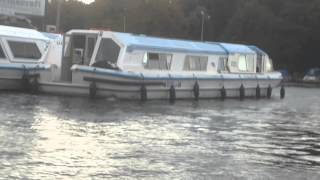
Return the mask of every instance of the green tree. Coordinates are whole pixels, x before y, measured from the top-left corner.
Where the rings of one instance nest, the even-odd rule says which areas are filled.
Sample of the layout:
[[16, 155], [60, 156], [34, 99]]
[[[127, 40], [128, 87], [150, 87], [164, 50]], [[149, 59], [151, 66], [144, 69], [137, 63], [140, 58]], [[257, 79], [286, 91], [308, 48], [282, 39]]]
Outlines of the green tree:
[[[274, 60], [276, 68], [286, 68], [292, 71], [298, 71], [303, 72], [312, 67], [320, 66], [320, 61], [317, 56], [316, 52], [319, 51], [320, 37], [320, 0], [308, 0], [308, 2], [297, 0], [188, 0], [97, 0], [89, 5], [73, 0], [63, 2], [61, 25], [64, 31], [77, 28], [99, 28], [110, 29], [114, 31], [123, 31], [125, 24], [127, 32], [166, 37], [199, 40], [201, 31], [201, 11], [203, 11], [212, 18], [205, 20], [205, 41], [219, 41], [257, 45], [266, 51]], [[52, 0], [48, 8], [48, 22], [55, 25], [56, 9], [57, 4], [56, 0]]]

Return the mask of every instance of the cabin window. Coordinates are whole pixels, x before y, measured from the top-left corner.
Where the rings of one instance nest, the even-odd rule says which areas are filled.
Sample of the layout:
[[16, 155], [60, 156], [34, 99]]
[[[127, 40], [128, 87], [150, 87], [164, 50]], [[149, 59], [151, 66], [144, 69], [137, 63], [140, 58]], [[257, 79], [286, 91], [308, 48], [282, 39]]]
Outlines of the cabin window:
[[254, 65], [255, 60], [254, 62], [254, 57], [252, 56], [247, 56], [241, 55], [240, 57], [239, 55], [238, 64], [238, 70], [241, 72], [254, 72], [255, 70], [254, 66], [255, 64]]
[[75, 64], [80, 64], [80, 65], [84, 64], [84, 58], [85, 48], [86, 36], [84, 35], [74, 35], [72, 38], [72, 63]]
[[120, 51], [120, 46], [117, 44], [111, 39], [102, 39], [99, 47], [98, 52], [96, 56], [96, 62], [107, 62], [112, 64], [116, 64], [117, 62]]
[[245, 56], [240, 56], [239, 58], [238, 67], [239, 71], [241, 71], [246, 72], [248, 69], [246, 58]]
[[273, 70], [273, 64], [271, 59], [266, 59], [266, 72], [272, 72]]
[[189, 71], [207, 71], [208, 57], [200, 56], [186, 56], [184, 66], [184, 70]]
[[254, 56], [250, 55], [248, 56], [246, 56], [247, 66], [247, 71], [252, 73], [255, 72], [255, 68], [256, 70], [255, 65], [255, 61]]
[[238, 67], [238, 63], [235, 61], [231, 61], [231, 65], [233, 68], [237, 68]]
[[1, 45], [0, 46], [0, 59], [5, 59], [5, 55]]
[[14, 57], [17, 58], [29, 59], [36, 60], [40, 59], [42, 56], [42, 55], [36, 43], [28, 42], [9, 41], [8, 41], [9, 47], [10, 45], [11, 52], [12, 52]]
[[218, 72], [228, 71], [227, 63], [228, 59], [225, 57], [220, 57], [219, 59], [218, 68]]
[[172, 59], [172, 55], [171, 54], [157, 53], [146, 53], [144, 56], [143, 62], [144, 62], [146, 69], [152, 69], [165, 70], [169, 70], [171, 66]]

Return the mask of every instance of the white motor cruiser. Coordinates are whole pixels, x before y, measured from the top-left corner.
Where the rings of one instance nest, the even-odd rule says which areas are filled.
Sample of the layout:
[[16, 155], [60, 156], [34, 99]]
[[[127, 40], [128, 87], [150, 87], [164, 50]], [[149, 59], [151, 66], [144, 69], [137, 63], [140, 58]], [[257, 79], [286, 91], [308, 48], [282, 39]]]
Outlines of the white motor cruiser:
[[[56, 55], [61, 55], [62, 45], [61, 40], [62, 40], [60, 35], [51, 35], [51, 38], [46, 37], [43, 33], [30, 29], [21, 28], [5, 26], [0, 26], [0, 90], [26, 90], [36, 86], [37, 81], [40, 77], [51, 81], [54, 80], [54, 75], [58, 73], [59, 69], [52, 60], [56, 60], [60, 58]], [[56, 40], [60, 38], [60, 43]], [[33, 87], [29, 85], [34, 84]]]
[[[40, 92], [66, 95], [100, 97], [114, 97], [122, 99], [140, 99], [144, 101], [148, 99], [168, 99], [172, 101], [179, 99], [217, 98], [238, 97], [242, 99], [246, 97], [271, 97], [272, 89], [280, 85], [282, 78], [281, 73], [273, 71], [272, 61], [265, 52], [254, 46], [249, 46], [234, 44], [206, 42], [202, 42], [168, 39], [123, 33], [93, 30], [71, 30], [64, 36], [63, 45], [63, 58], [55, 59], [56, 67], [60, 70], [52, 71], [54, 75], [49, 78], [41, 73], [37, 82]], [[31, 56], [40, 59], [34, 62], [42, 60], [39, 53]], [[42, 45], [43, 49], [47, 52], [47, 46]], [[9, 48], [9, 43], [4, 46]]]

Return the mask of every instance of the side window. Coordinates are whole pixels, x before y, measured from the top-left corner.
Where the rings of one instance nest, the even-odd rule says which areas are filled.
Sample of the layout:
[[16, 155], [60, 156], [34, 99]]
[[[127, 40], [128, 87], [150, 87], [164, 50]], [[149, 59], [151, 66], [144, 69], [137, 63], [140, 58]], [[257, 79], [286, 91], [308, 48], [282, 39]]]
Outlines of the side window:
[[144, 57], [143, 61], [145, 65], [146, 69], [150, 69], [165, 70], [169, 70], [171, 66], [172, 60], [172, 56], [171, 54], [157, 53], [146, 53]]
[[99, 47], [98, 52], [96, 56], [96, 62], [108, 62], [114, 64], [118, 63], [117, 62], [120, 51], [120, 46], [117, 44], [111, 39], [105, 38], [107, 39], [102, 39]]
[[248, 67], [247, 63], [246, 56], [241, 55], [239, 58], [238, 67], [239, 71], [243, 71], [244, 72], [248, 71]]
[[266, 59], [266, 72], [272, 72], [273, 70], [273, 63], [271, 59]]
[[0, 43], [0, 59], [5, 59], [7, 57], [5, 55], [2, 47]]
[[194, 56], [186, 56], [184, 64], [184, 70], [189, 71], [207, 71], [208, 57]]
[[82, 65], [84, 60], [85, 46], [86, 40], [86, 36], [84, 35], [74, 35], [71, 40], [72, 40], [72, 63], [74, 64], [78, 64]]
[[228, 59], [225, 57], [220, 57], [219, 59], [218, 68], [218, 72], [227, 71], [228, 71], [227, 63]]
[[42, 56], [42, 55], [36, 43], [30, 42], [11, 41], [8, 41], [9, 46], [14, 57], [15, 58], [21, 58], [31, 60], [39, 60]]
[[255, 61], [254, 56], [250, 55], [249, 55], [247, 56], [246, 57], [247, 67], [247, 71], [252, 73], [255, 72], [256, 68], [255, 70]]

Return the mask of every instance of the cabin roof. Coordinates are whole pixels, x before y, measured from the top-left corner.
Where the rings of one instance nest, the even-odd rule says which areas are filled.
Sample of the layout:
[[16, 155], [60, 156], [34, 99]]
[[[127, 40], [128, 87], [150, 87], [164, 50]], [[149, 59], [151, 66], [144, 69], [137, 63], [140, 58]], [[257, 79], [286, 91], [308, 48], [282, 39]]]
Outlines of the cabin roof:
[[15, 27], [7, 26], [0, 25], [0, 36], [18, 37], [23, 38], [28, 38], [44, 40], [48, 40], [48, 38], [46, 37], [41, 33], [35, 30], [31, 29]]
[[256, 52], [251, 49], [246, 45], [239, 44], [223, 43], [219, 43], [228, 53], [229, 54], [233, 54], [237, 53], [242, 54], [256, 54]]
[[134, 35], [134, 34], [114, 32], [113, 35], [123, 44], [127, 47], [127, 51], [140, 50], [152, 51], [161, 52], [175, 52], [180, 53], [203, 54], [222, 54], [226, 55], [227, 54], [221, 46], [217, 44], [212, 44], [201, 42], [192, 41], [184, 40], [168, 39], [155, 37], [151, 37], [142, 35]]
[[[256, 52], [253, 48], [249, 48], [251, 47], [246, 45], [240, 44], [225, 43], [217, 42], [206, 42], [210, 44], [215, 44], [219, 45], [224, 49], [227, 54], [255, 54], [259, 52]], [[260, 48], [255, 47], [258, 49]]]
[[264, 51], [255, 46], [249, 46], [241, 44], [237, 44], [216, 42], [203, 42], [187, 40], [171, 39], [168, 38], [152, 37], [144, 35], [108, 31], [90, 30], [71, 30], [66, 34], [83, 33], [97, 34], [102, 33], [111, 33], [113, 37], [115, 37], [119, 42], [127, 47], [127, 51], [141, 50], [146, 51], [165, 52], [169, 52], [197, 54], [220, 54], [225, 55], [238, 53], [241, 54], [258, 54], [267, 55]]
[[62, 35], [53, 33], [41, 32], [44, 36], [52, 40], [56, 40], [62, 38]]

